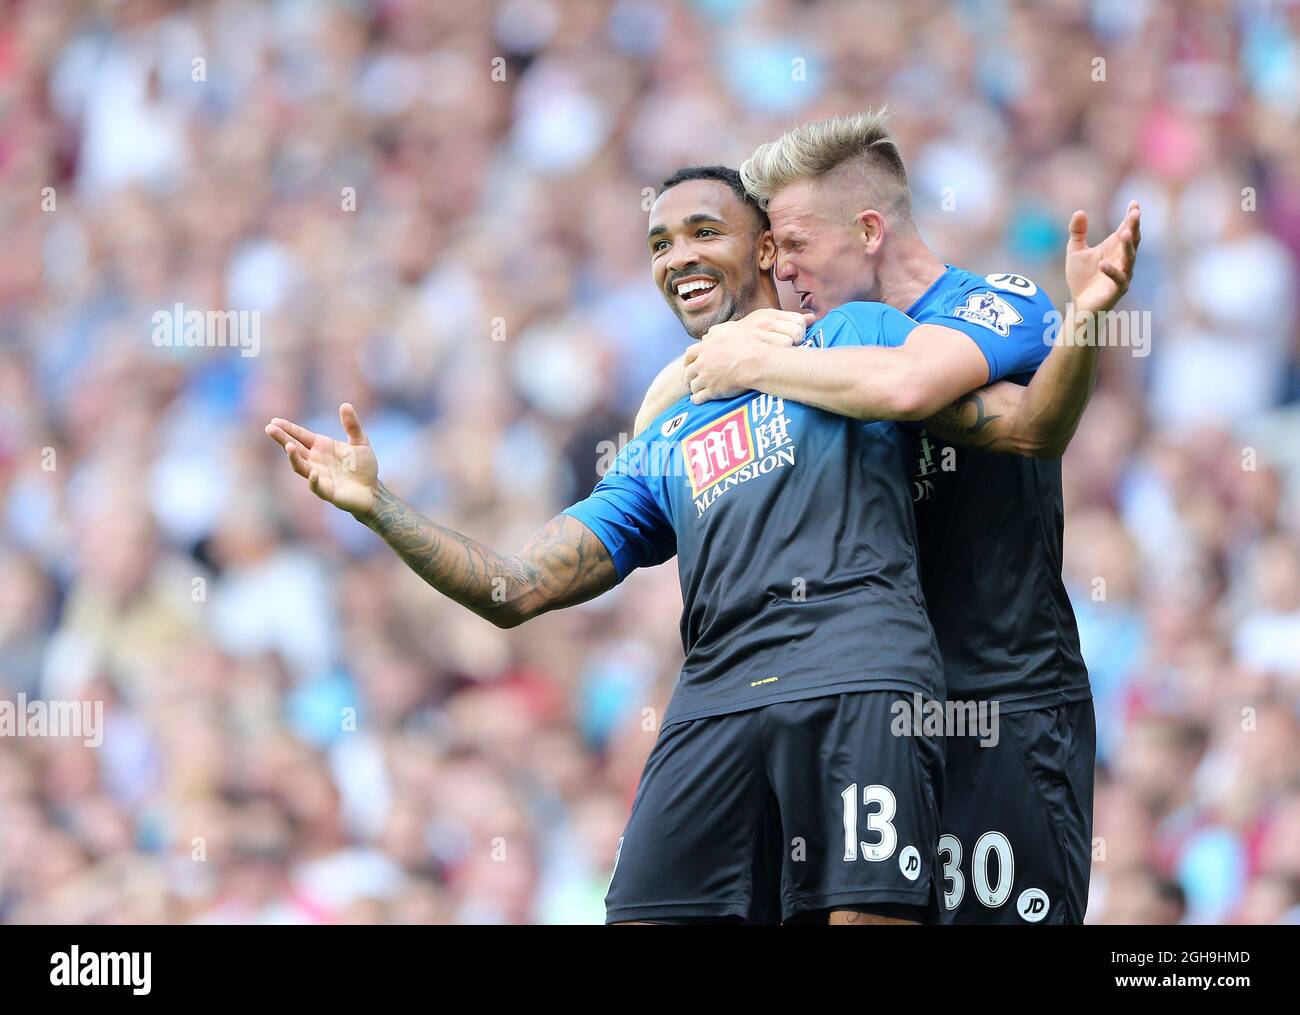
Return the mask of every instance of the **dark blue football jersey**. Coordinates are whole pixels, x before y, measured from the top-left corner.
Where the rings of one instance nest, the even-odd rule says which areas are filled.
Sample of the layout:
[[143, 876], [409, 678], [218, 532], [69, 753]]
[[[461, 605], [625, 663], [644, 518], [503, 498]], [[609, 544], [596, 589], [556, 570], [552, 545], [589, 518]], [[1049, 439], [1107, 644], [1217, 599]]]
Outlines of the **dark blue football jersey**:
[[[859, 422], [766, 394], [753, 393], [695, 406], [687, 397], [669, 408], [623, 449], [589, 498], [566, 510], [599, 536], [614, 560], [620, 581], [634, 569], [677, 556], [684, 607], [680, 629], [686, 659], [663, 724], [853, 690], [895, 690], [942, 698], [942, 670], [935, 638], [924, 604], [916, 555], [906, 436], [893, 422]], [[916, 323], [882, 303], [852, 303], [833, 311], [808, 333], [809, 355], [819, 347], [902, 343]]]
[[[948, 698], [963, 700], [998, 700], [1002, 711], [1010, 712], [1087, 700], [1091, 695], [1073, 611], [1061, 577], [1063, 522], [1060, 461], [983, 452], [950, 446], [917, 426], [906, 428], [911, 442], [912, 482], [924, 592], [944, 661]], [[1059, 319], [1051, 302], [1030, 279], [1010, 274], [980, 276], [948, 265], [946, 272], [906, 311], [915, 321], [953, 327], [974, 339], [990, 365], [988, 383], [1004, 379], [1026, 384], [1051, 349], [1045, 337], [1055, 333]]]

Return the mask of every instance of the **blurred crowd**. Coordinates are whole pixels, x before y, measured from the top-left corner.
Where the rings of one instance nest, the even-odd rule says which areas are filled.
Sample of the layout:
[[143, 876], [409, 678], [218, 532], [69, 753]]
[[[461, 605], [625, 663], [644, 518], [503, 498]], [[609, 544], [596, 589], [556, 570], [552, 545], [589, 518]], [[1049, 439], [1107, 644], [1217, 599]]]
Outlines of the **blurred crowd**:
[[[604, 442], [625, 436], [647, 383], [686, 339], [650, 282], [644, 222], [657, 183], [682, 164], [739, 161], [795, 121], [891, 104], [924, 238], [950, 264], [1030, 275], [1062, 305], [1065, 225], [1076, 206], [1090, 211], [1094, 242], [1116, 225], [1129, 198], [1143, 202], [1143, 243], [1128, 308], [1150, 343], [1104, 350], [1100, 385], [1066, 460], [1066, 570], [1095, 691], [1100, 738], [1090, 922], [1300, 922], [1300, 29], [1297, 0], [958, 0], [664, 0], [281, 0], [0, 2], [0, 698], [104, 701], [103, 745], [72, 738], [0, 737], [0, 922], [599, 922], [617, 840], [681, 660], [675, 566], [643, 571], [595, 602], [503, 632], [428, 590], [366, 529], [313, 497], [261, 429], [273, 414], [337, 435], [339, 401], [356, 404], [389, 486], [437, 520], [507, 552], [593, 485]], [[259, 313], [258, 352], [157, 342], [155, 315], [176, 306]]]

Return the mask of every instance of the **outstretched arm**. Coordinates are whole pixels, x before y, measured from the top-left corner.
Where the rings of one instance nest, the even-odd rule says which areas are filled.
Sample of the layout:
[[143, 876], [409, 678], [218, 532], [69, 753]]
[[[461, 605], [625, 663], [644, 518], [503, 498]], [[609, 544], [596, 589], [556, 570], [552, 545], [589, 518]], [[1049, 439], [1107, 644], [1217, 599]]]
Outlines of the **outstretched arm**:
[[519, 553], [508, 556], [429, 520], [390, 492], [377, 478], [377, 460], [363, 432], [355, 408], [346, 403], [340, 407], [340, 420], [349, 438], [346, 444], [277, 417], [265, 431], [285, 449], [291, 465], [317, 496], [351, 513], [378, 534], [418, 576], [438, 591], [502, 628], [513, 627], [542, 613], [589, 600], [617, 584], [616, 568], [603, 543], [580, 520], [560, 514], [536, 533]]
[[950, 442], [993, 451], [1002, 451], [1037, 457], [1061, 457], [1072, 438], [1093, 391], [1097, 375], [1101, 316], [1115, 307], [1130, 285], [1140, 241], [1140, 207], [1132, 200], [1121, 225], [1097, 246], [1087, 246], [1088, 219], [1084, 211], [1076, 211], [1070, 220], [1066, 259], [1066, 276], [1071, 295], [1061, 321], [1057, 344], [1041, 365], [1026, 388], [1003, 381], [968, 394], [925, 421], [927, 429]]
[[505, 556], [468, 537], [430, 521], [379, 484], [374, 511], [363, 519], [428, 585], [500, 627], [510, 628], [548, 611], [585, 602], [612, 588], [617, 582], [615, 566], [603, 543], [582, 523], [569, 515], [559, 514], [539, 530], [517, 554]]

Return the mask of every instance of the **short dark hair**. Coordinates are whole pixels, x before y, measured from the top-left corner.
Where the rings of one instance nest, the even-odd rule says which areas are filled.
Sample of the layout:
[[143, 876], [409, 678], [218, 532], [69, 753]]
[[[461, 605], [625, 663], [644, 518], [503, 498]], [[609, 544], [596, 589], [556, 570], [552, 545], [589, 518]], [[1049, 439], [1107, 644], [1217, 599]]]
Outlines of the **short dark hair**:
[[696, 180], [709, 180], [722, 183], [730, 188], [746, 206], [750, 208], [757, 218], [761, 229], [769, 228], [770, 223], [766, 212], [746, 190], [738, 170], [733, 168], [721, 165], [686, 166], [672, 173], [661, 185], [661, 193], [680, 184]]

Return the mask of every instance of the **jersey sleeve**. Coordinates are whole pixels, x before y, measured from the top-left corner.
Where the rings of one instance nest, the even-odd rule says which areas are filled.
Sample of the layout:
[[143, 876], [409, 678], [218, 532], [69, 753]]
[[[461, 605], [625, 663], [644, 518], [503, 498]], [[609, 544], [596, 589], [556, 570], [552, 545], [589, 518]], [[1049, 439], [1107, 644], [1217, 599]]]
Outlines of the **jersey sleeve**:
[[645, 474], [649, 443], [643, 440], [633, 440], [623, 448], [590, 495], [562, 512], [579, 520], [599, 538], [611, 555], [620, 582], [638, 567], [652, 566], [666, 561], [676, 553], [676, 537], [670, 521], [650, 489]]
[[1045, 339], [1047, 325], [1055, 311], [1051, 302], [1033, 282], [1019, 275], [991, 274], [961, 287], [947, 300], [944, 314], [926, 317], [925, 323], [945, 326], [961, 332], [972, 339], [984, 355], [989, 367], [988, 383], [1035, 371], [1049, 352], [1051, 347]]

